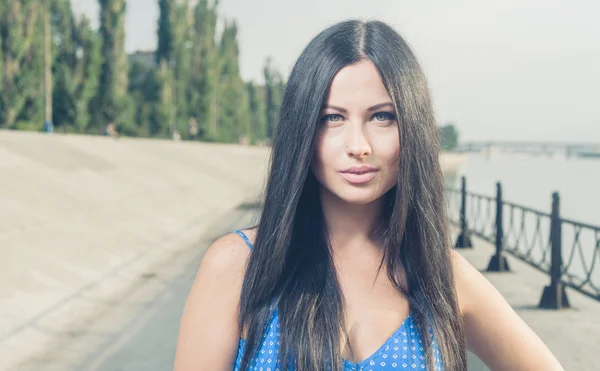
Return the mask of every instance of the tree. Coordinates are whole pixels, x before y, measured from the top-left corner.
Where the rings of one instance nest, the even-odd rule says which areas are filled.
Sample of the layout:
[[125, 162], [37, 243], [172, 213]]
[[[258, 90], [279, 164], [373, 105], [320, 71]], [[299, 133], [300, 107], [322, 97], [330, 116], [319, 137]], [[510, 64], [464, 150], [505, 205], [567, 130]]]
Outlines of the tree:
[[54, 58], [53, 63], [54, 86], [53, 93], [53, 121], [57, 129], [65, 131], [85, 132], [89, 124], [89, 103], [97, 90], [100, 64], [100, 40], [91, 27], [88, 19], [84, 17], [76, 21], [69, 1], [53, 0], [51, 10]]
[[172, 134], [175, 129], [174, 125], [176, 113], [174, 87], [176, 83], [173, 75], [172, 68], [177, 62], [175, 59], [175, 50], [177, 46], [178, 39], [176, 38], [177, 4], [176, 0], [158, 0], [160, 14], [158, 22], [157, 34], [158, 44], [155, 56], [160, 73], [160, 93], [158, 106], [154, 113], [159, 117], [155, 118], [160, 126], [153, 129], [153, 134], [161, 136]]
[[177, 6], [176, 11], [175, 34], [174, 61], [173, 69], [174, 87], [175, 125], [176, 129], [186, 137], [188, 132], [187, 127], [187, 122], [190, 117], [188, 97], [187, 93], [189, 88], [191, 60], [192, 56], [193, 33], [194, 29], [193, 25], [194, 21], [193, 14], [190, 9], [189, 0], [182, 0]]
[[76, 28], [73, 14], [71, 8], [71, 3], [58, 0], [51, 0], [49, 4], [51, 27], [51, 43], [52, 57], [51, 66], [53, 81], [52, 98], [52, 121], [56, 130], [63, 131], [71, 129], [76, 119], [77, 113], [75, 92], [73, 88], [73, 72], [76, 67], [77, 59], [75, 41]]
[[149, 137], [159, 137], [166, 138], [170, 133], [169, 121], [172, 108], [168, 103], [173, 99], [168, 95], [172, 94], [171, 88], [172, 84], [172, 73], [166, 67], [164, 60], [160, 67], [152, 66], [137, 60], [132, 63], [129, 75], [129, 94], [135, 103], [135, 115], [138, 125], [138, 135]]
[[206, 0], [199, 0], [194, 10], [194, 23], [190, 72], [189, 79], [190, 83], [187, 90], [187, 100], [189, 107], [189, 115], [197, 120], [199, 124], [199, 130], [198, 137], [205, 140], [214, 140], [218, 139], [217, 110], [217, 92], [220, 76], [219, 57], [215, 41], [217, 17], [216, 9], [218, 5], [218, 1], [211, 7]]
[[[226, 22], [219, 38], [216, 34], [218, 0], [159, 0], [158, 43], [154, 63], [149, 64], [142, 59], [134, 60], [130, 70], [125, 49], [125, 20], [126, 0], [100, 0], [100, 26], [98, 31], [91, 28], [89, 19], [74, 16], [70, 0], [0, 0], [0, 127], [38, 130], [42, 128], [44, 115], [44, 98], [52, 95], [48, 111], [58, 131], [98, 133], [109, 123], [115, 123], [120, 134], [165, 137], [177, 130], [185, 137], [209, 141], [235, 142], [248, 138], [253, 144], [271, 136], [276, 124], [284, 83], [279, 73], [268, 64], [264, 69], [266, 86], [256, 86], [253, 82], [243, 83], [240, 72], [238, 30], [235, 22]], [[50, 66], [51, 74], [50, 95], [44, 92], [44, 66]], [[52, 54], [45, 64], [44, 43], [47, 39]], [[46, 18], [51, 30], [50, 38], [43, 38]]]
[[159, 104], [163, 107], [159, 110], [167, 122], [171, 133], [175, 130], [185, 133], [185, 124], [188, 118], [188, 111], [187, 92], [191, 58], [190, 54], [193, 34], [193, 19], [188, 0], [158, 0], [160, 13], [158, 24], [158, 43], [156, 55], [156, 61], [160, 71], [162, 83], [170, 85], [161, 87], [161, 100]]
[[172, 62], [174, 54], [176, 30], [175, 29], [176, 24], [177, 6], [176, 0], [158, 0], [159, 14], [157, 33], [158, 44], [155, 56], [157, 65], [160, 65], [164, 59], [168, 64]]
[[457, 147], [458, 143], [458, 132], [456, 128], [454, 123], [448, 123], [445, 125], [440, 127], [440, 138], [442, 150], [447, 151], [452, 151]]
[[159, 98], [160, 87], [161, 88], [158, 74], [155, 69], [149, 66], [145, 63], [138, 60], [134, 60], [129, 71], [128, 81], [129, 81], [128, 93], [135, 104], [135, 115], [138, 126], [138, 135], [146, 137], [150, 136], [154, 130], [152, 120], [153, 116], [152, 111], [155, 104]]
[[268, 140], [272, 140], [276, 127], [278, 119], [284, 87], [284, 83], [280, 73], [273, 68], [271, 59], [267, 58], [264, 69], [265, 89], [266, 113], [266, 136]]
[[100, 74], [98, 93], [94, 101], [95, 115], [95, 126], [107, 124], [111, 122], [115, 123], [119, 131], [127, 135], [137, 135], [137, 125], [133, 122], [131, 101], [127, 97], [128, 73], [127, 56], [125, 52], [125, 22], [126, 0], [100, 0], [100, 34], [102, 41], [102, 64]]
[[90, 125], [90, 111], [93, 98], [98, 88], [99, 83], [101, 60], [101, 41], [98, 34], [92, 29], [89, 19], [84, 17], [76, 24], [76, 53], [77, 61], [76, 68], [74, 72], [75, 104], [76, 109], [75, 126], [77, 132], [85, 132]]
[[260, 141], [263, 141], [266, 137], [266, 113], [264, 93], [264, 89], [258, 87], [252, 82], [246, 83], [249, 106], [249, 115], [250, 121], [249, 134], [251, 143], [255, 144]]
[[237, 26], [234, 21], [226, 24], [222, 35], [219, 50], [220, 69], [219, 90], [219, 115], [218, 119], [219, 133], [218, 139], [229, 142], [235, 142], [249, 135], [250, 130], [249, 125], [248, 101], [244, 84], [240, 76], [239, 59], [239, 48], [237, 38]]
[[[4, 76], [3, 59], [4, 59], [3, 55], [4, 41], [3, 43], [4, 33], [4, 22], [5, 20], [3, 15], [7, 13], [7, 3], [4, 1], [0, 1], [0, 119], [2, 116], [2, 110], [3, 112], [2, 103], [3, 103], [2, 98], [3, 97], [2, 92], [3, 82]], [[0, 128], [4, 125], [0, 120]]]
[[17, 121], [27, 121], [35, 123], [29, 127], [40, 129], [42, 123], [43, 113], [42, 89], [43, 65], [43, 36], [42, 5], [36, 0], [12, 0], [2, 2], [0, 16], [0, 32], [2, 63], [0, 97], [0, 126], [6, 128], [14, 128]]
[[163, 58], [158, 70], [159, 91], [158, 102], [154, 105], [151, 129], [151, 136], [167, 137], [173, 134], [174, 128], [174, 108], [173, 104], [174, 96], [174, 88], [173, 73], [169, 68], [166, 60]]

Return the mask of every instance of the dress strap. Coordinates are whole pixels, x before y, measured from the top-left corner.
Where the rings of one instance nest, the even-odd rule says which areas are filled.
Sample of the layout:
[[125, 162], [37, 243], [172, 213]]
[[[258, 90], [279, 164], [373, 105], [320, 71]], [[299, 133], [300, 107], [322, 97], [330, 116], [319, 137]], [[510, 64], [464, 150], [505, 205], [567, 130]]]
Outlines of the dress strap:
[[250, 250], [252, 250], [252, 245], [245, 233], [240, 230], [235, 230], [234, 233], [235, 233], [242, 237], [245, 242], [246, 243]]

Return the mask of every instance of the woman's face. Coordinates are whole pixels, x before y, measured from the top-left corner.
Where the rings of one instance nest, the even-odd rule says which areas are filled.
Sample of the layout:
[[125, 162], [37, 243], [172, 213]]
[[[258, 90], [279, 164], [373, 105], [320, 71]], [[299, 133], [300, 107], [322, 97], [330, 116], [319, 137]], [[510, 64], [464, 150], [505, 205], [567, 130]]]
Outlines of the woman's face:
[[370, 60], [364, 60], [341, 69], [333, 79], [321, 113], [317, 136], [316, 150], [312, 162], [312, 172], [323, 188], [346, 202], [360, 204], [365, 204], [375, 201], [393, 187], [397, 181], [398, 164], [400, 149], [399, 131], [394, 107], [375, 66]]

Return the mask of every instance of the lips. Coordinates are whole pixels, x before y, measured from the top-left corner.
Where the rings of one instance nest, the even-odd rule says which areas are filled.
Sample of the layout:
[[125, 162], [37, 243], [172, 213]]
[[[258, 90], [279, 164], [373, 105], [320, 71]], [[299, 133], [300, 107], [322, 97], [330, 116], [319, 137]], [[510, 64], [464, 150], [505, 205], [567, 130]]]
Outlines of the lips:
[[361, 165], [363, 166], [353, 166], [344, 170], [340, 171], [343, 173], [357, 173], [359, 174], [378, 170], [378, 168], [371, 166], [365, 165]]
[[358, 167], [353, 167], [340, 172], [341, 175], [344, 179], [353, 184], [363, 184], [368, 182], [372, 180], [375, 176], [378, 170], [378, 169], [373, 167], [367, 166], [362, 166]]

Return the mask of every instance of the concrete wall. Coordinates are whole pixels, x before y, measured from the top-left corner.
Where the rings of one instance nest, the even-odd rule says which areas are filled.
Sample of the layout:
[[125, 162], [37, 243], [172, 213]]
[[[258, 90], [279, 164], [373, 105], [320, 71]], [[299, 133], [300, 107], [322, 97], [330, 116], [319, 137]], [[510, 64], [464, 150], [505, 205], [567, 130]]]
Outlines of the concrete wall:
[[241, 203], [255, 200], [262, 188], [264, 169], [268, 161], [268, 149], [232, 145], [206, 144], [138, 139], [118, 139], [72, 135], [46, 135], [38, 133], [0, 131], [0, 360], [5, 359], [1, 351], [8, 349], [14, 359], [16, 353], [34, 352], [79, 317], [91, 313], [103, 301], [122, 292], [167, 254], [193, 244], [222, 215]]

